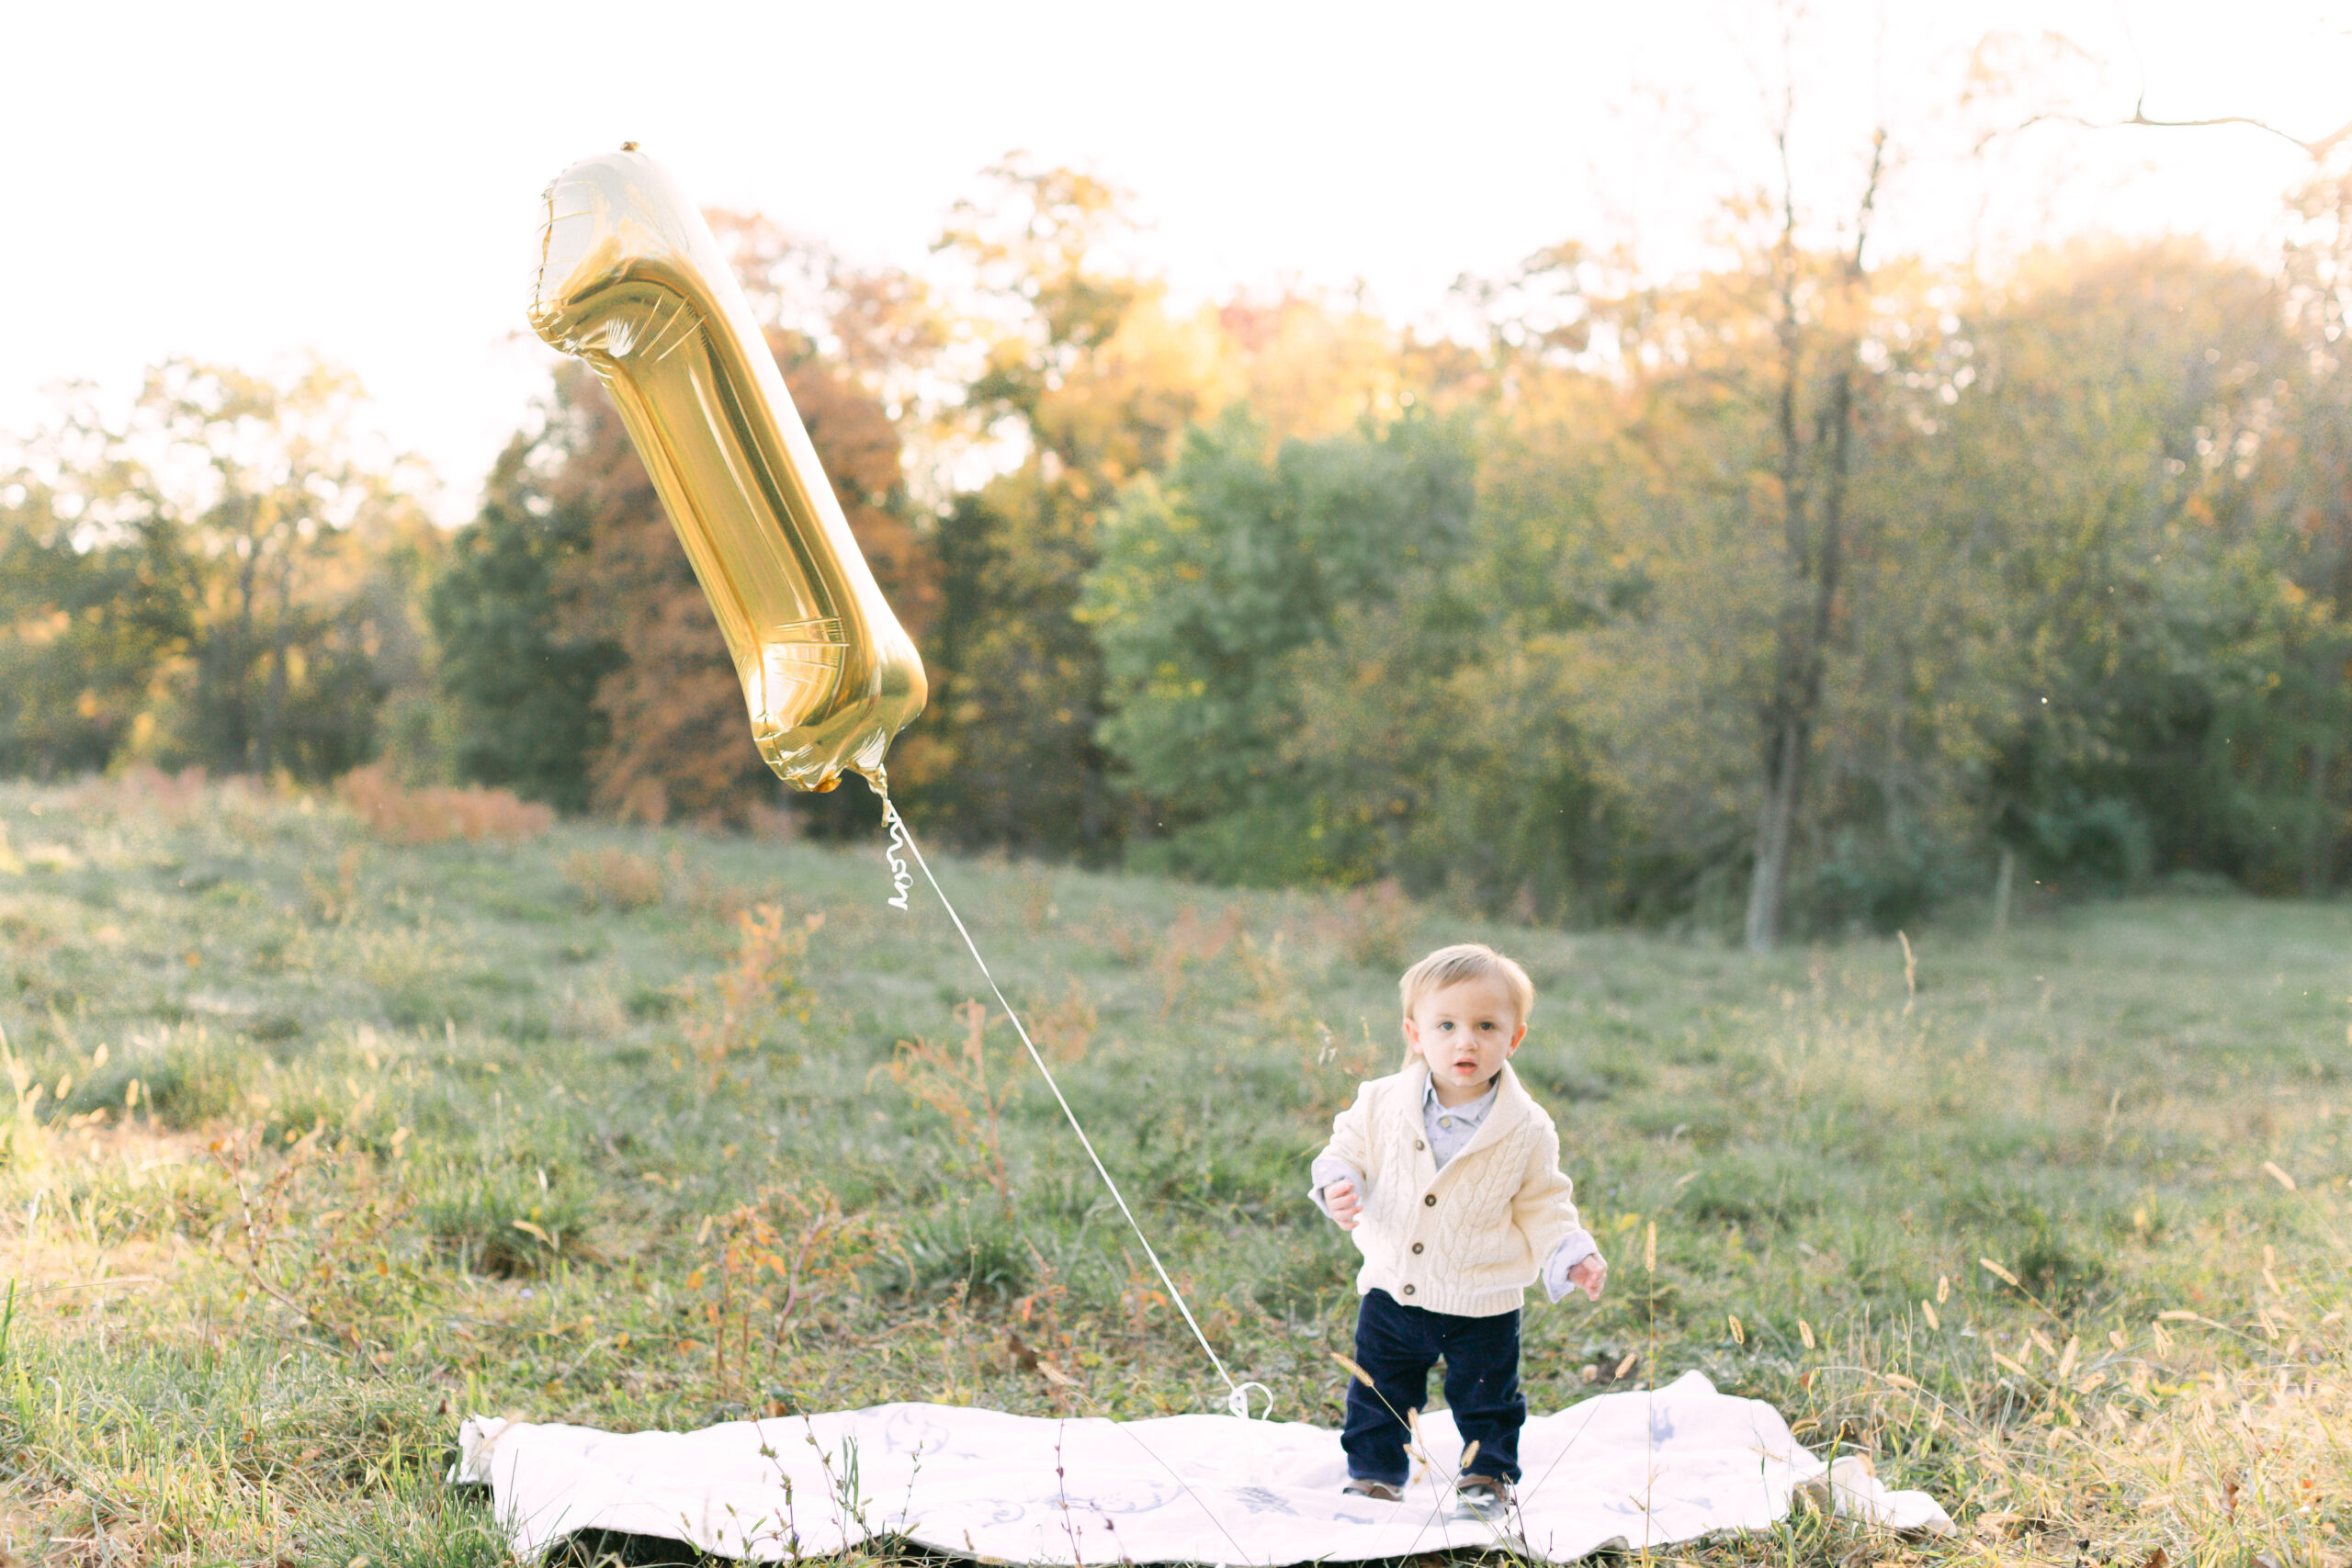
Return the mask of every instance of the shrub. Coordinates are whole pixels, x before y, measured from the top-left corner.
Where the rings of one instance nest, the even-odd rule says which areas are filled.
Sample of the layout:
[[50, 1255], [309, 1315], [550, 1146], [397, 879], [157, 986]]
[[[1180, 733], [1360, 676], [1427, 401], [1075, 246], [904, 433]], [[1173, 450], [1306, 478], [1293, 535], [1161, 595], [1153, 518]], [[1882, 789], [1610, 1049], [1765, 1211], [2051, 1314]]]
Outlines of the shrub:
[[461, 837], [470, 842], [487, 839], [514, 842], [537, 837], [552, 827], [554, 814], [547, 805], [524, 801], [506, 789], [431, 787], [411, 791], [393, 782], [382, 767], [372, 765], [347, 773], [337, 784], [338, 793], [375, 835], [391, 842], [414, 845], [439, 843]]
[[200, 765], [188, 766], [175, 774], [167, 773], [149, 763], [137, 763], [111, 779], [90, 782], [67, 796], [71, 805], [110, 810], [119, 816], [148, 815], [170, 823], [185, 823], [200, 813], [209, 783], [206, 770]]
[[578, 852], [566, 857], [562, 868], [567, 881], [578, 891], [587, 909], [608, 908], [625, 913], [658, 903], [662, 896], [662, 877], [660, 869], [649, 859], [609, 847], [592, 852]]
[[718, 974], [680, 989], [689, 1005], [683, 1032], [714, 1088], [729, 1055], [758, 1046], [767, 1026], [788, 1012], [805, 1022], [813, 996], [796, 973], [812, 935], [823, 923], [822, 914], [810, 914], [787, 931], [781, 907], [771, 903], [736, 916], [739, 937], [735, 962]]
[[1329, 923], [1334, 936], [1350, 961], [1377, 972], [1398, 972], [1419, 957], [1414, 940], [1420, 924], [1419, 913], [1395, 879], [1383, 879], [1371, 886], [1351, 888], [1340, 898]]

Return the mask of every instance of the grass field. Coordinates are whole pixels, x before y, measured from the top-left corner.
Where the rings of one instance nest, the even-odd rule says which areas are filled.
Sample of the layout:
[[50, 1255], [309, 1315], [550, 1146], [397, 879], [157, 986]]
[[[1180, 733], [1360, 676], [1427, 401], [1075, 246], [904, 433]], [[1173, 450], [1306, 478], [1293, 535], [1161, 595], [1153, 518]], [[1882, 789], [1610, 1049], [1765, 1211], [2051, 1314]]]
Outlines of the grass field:
[[[0, 785], [0, 1001], [14, 1104], [0, 1108], [0, 1251], [12, 1281], [0, 1370], [0, 1549], [21, 1561], [485, 1564], [504, 1560], [480, 1496], [443, 1486], [459, 1416], [473, 1410], [629, 1428], [914, 1399], [1126, 1416], [1208, 1407], [1220, 1393], [1001, 1019], [963, 1006], [984, 990], [935, 903], [893, 910], [878, 840], [853, 849], [582, 824], [480, 842], [401, 843], [341, 804], [149, 779], [65, 788]], [[1431, 944], [1476, 936], [1520, 955], [1542, 994], [1521, 1067], [1561, 1122], [1568, 1170], [1614, 1267], [1608, 1299], [1529, 1312], [1526, 1382], [1539, 1409], [1693, 1369], [1784, 1409], [1810, 1444], [1868, 1451], [1886, 1480], [1935, 1492], [1963, 1526], [1958, 1541], [1898, 1541], [1801, 1514], [1781, 1530], [1680, 1554], [1701, 1562], [2352, 1561], [2346, 1146], [2352, 1095], [2352, 908], [2188, 898], [2078, 907], [2006, 933], [1914, 932], [1916, 991], [1896, 942], [1860, 940], [1758, 961], [1705, 942], [1510, 929], [1377, 895], [1238, 894], [995, 861], [938, 866], [1227, 1361], [1277, 1392], [1277, 1416], [1335, 1423], [1353, 1309], [1349, 1247], [1304, 1200], [1305, 1164], [1355, 1082], [1396, 1062], [1394, 974]]]

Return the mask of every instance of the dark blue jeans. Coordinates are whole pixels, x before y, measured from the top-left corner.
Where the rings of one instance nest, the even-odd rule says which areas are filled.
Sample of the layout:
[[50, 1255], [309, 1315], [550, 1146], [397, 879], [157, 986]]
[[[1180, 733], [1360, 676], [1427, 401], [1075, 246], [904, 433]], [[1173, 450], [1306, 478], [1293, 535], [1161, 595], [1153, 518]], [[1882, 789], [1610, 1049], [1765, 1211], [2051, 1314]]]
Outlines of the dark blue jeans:
[[1374, 1289], [1362, 1297], [1353, 1359], [1374, 1381], [1374, 1388], [1349, 1379], [1342, 1440], [1351, 1477], [1402, 1486], [1408, 1478], [1405, 1412], [1426, 1405], [1428, 1373], [1442, 1357], [1445, 1363], [1442, 1389], [1462, 1439], [1480, 1445], [1466, 1470], [1514, 1483], [1519, 1480], [1518, 1440], [1527, 1410], [1519, 1384], [1521, 1311], [1490, 1316], [1458, 1316], [1400, 1304], [1385, 1292]]

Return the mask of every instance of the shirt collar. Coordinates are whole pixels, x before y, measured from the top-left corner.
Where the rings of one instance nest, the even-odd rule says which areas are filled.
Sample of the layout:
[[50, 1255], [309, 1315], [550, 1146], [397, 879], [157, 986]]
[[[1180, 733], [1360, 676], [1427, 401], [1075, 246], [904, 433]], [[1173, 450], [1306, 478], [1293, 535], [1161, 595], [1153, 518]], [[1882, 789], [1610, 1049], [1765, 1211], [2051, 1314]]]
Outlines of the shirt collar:
[[1425, 1077], [1423, 1102], [1425, 1110], [1433, 1106], [1439, 1107], [1444, 1114], [1473, 1121], [1483, 1118], [1493, 1107], [1498, 1098], [1503, 1073], [1499, 1070], [1489, 1081], [1487, 1090], [1478, 1099], [1457, 1106], [1444, 1107], [1436, 1100], [1433, 1077]]

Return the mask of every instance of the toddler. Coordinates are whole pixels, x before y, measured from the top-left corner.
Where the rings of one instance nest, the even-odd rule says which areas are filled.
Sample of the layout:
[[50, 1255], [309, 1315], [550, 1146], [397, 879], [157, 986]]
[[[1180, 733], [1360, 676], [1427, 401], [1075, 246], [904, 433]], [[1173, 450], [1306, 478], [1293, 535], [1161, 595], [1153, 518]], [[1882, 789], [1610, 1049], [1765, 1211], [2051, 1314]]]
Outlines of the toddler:
[[1363, 1084], [1311, 1168], [1313, 1199], [1363, 1253], [1354, 1356], [1372, 1385], [1350, 1379], [1343, 1435], [1351, 1494], [1399, 1501], [1408, 1477], [1406, 1414], [1426, 1403], [1428, 1372], [1443, 1358], [1443, 1392], [1466, 1450], [1456, 1495], [1475, 1513], [1500, 1511], [1520, 1474], [1516, 1447], [1526, 1411], [1519, 1382], [1520, 1322], [1524, 1288], [1540, 1278], [1555, 1303], [1576, 1287], [1599, 1299], [1607, 1267], [1574, 1207], [1552, 1119], [1522, 1089], [1508, 1062], [1525, 1036], [1534, 987], [1521, 965], [1483, 944], [1441, 948], [1409, 968], [1399, 982], [1408, 1055], [1404, 1071]]

